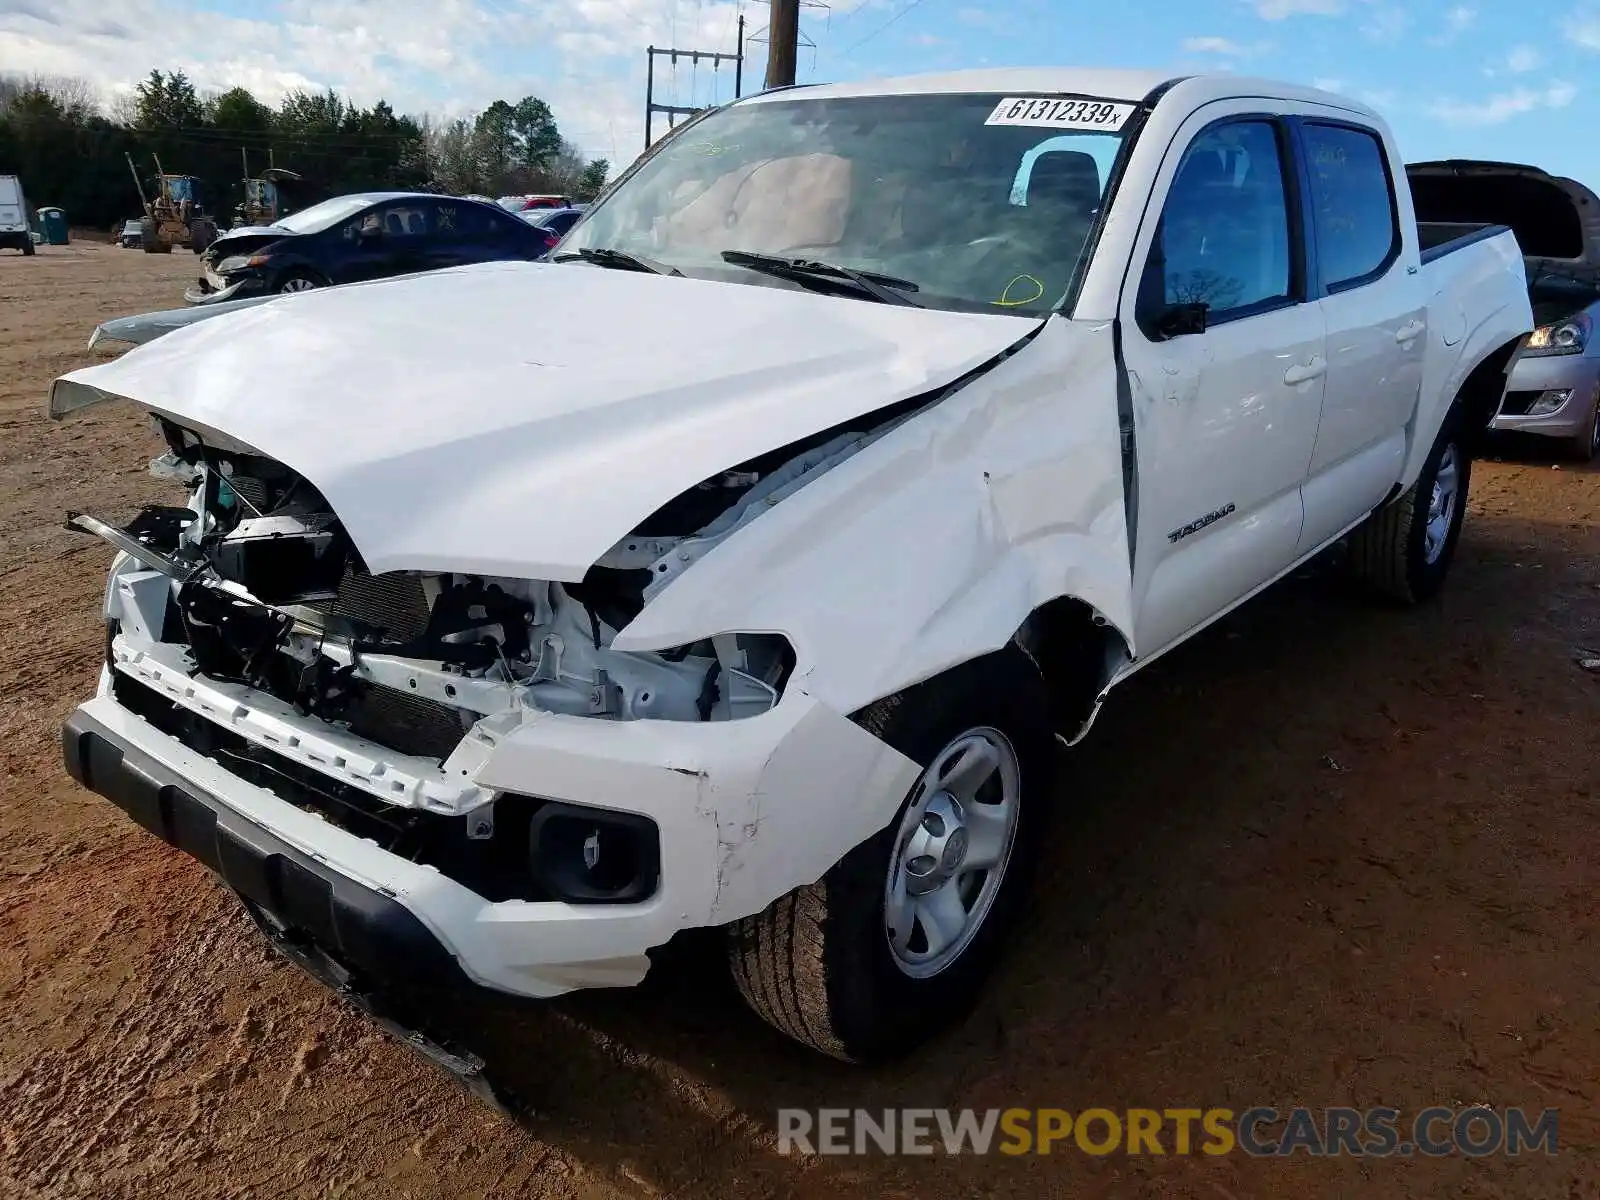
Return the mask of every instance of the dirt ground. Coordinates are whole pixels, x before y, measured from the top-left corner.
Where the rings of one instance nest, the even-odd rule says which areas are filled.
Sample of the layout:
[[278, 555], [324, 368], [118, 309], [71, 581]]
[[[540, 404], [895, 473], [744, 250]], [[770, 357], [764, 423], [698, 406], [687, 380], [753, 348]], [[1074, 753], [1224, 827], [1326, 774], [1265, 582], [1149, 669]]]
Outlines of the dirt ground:
[[[982, 1197], [1589, 1197], [1600, 1195], [1600, 738], [1600, 678], [1576, 665], [1578, 647], [1600, 648], [1600, 471], [1519, 455], [1477, 465], [1456, 571], [1441, 603], [1408, 613], [1367, 605], [1315, 578], [1290, 581], [1129, 683], [1069, 763], [1031, 916], [976, 1016], [912, 1061], [888, 1070], [847, 1069], [790, 1046], [742, 1009], [706, 946], [674, 947], [643, 988], [510, 1011], [489, 1022], [483, 1041], [531, 1106], [520, 1123], [496, 1116], [264, 949], [234, 901], [201, 867], [159, 843], [63, 774], [59, 722], [92, 687], [104, 636], [96, 614], [109, 551], [61, 527], [67, 508], [124, 516], [165, 489], [144, 471], [158, 443], [132, 410], [103, 410], [57, 425], [42, 416], [49, 380], [91, 359], [84, 342], [96, 320], [175, 304], [196, 263], [80, 242], [27, 258], [0, 254], [0, 900], [0, 1195], [47, 1197]], [[1247, 1160], [1242, 1156], [801, 1159], [776, 1153], [779, 1106], [1126, 1106], [1467, 1105], [1560, 1109], [1560, 1154], [1476, 1160]]]

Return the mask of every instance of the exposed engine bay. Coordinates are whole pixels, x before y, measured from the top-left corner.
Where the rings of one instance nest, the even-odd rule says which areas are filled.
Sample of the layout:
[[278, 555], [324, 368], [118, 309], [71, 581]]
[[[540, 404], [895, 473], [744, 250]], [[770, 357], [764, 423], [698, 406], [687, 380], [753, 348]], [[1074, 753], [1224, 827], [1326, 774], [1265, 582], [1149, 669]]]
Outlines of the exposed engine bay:
[[879, 413], [867, 431], [830, 430], [707, 479], [658, 510], [574, 583], [408, 572], [371, 575], [329, 504], [309, 481], [272, 459], [211, 445], [190, 430], [158, 416], [169, 451], [150, 466], [190, 490], [187, 507], [148, 507], [125, 530], [79, 515], [68, 526], [104, 537], [148, 570], [137, 617], [112, 615], [114, 636], [183, 648], [195, 674], [261, 691], [396, 752], [444, 761], [481, 717], [523, 710], [627, 720], [718, 721], [753, 716], [776, 705], [796, 661], [782, 635], [734, 633], [656, 653], [614, 651], [610, 642], [659, 592], [729, 535], [908, 416], [904, 410]]

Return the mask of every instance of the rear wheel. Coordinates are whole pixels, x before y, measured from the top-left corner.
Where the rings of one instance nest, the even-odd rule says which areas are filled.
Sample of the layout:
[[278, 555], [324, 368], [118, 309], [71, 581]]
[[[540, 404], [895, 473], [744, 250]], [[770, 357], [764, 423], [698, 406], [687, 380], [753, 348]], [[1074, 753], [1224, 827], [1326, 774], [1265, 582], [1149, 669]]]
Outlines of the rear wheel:
[[1442, 586], [1453, 558], [1465, 514], [1472, 463], [1464, 445], [1458, 411], [1451, 409], [1413, 487], [1369, 517], [1350, 537], [1348, 565], [1358, 579], [1384, 594], [1409, 604], [1432, 598]]
[[925, 768], [887, 828], [849, 852], [819, 882], [801, 887], [730, 929], [729, 954], [734, 978], [747, 1002], [776, 1029], [828, 1055], [849, 1061], [881, 1059], [906, 1052], [958, 1019], [974, 1003], [1027, 893], [1038, 838], [1034, 828], [1050, 788], [1054, 755], [1045, 685], [1034, 665], [1015, 646], [874, 704], [859, 717], [862, 726]]
[[161, 251], [161, 243], [156, 223], [151, 219], [144, 219], [140, 225], [140, 242], [142, 250], [148, 254], [153, 254]]

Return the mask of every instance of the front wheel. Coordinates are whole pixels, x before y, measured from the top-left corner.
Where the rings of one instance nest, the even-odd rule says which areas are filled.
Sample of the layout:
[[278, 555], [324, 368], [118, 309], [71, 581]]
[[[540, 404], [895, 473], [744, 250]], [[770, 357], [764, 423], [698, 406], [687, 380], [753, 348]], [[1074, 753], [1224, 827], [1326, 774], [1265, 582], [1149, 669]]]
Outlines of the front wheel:
[[30, 236], [21, 247], [23, 256], [34, 256], [36, 252], [36, 248]]
[[308, 273], [297, 272], [289, 275], [279, 284], [277, 291], [281, 294], [290, 294], [312, 290], [320, 286], [320, 282]]
[[1382, 593], [1406, 603], [1418, 603], [1434, 596], [1442, 586], [1455, 552], [1465, 514], [1472, 465], [1462, 437], [1456, 409], [1449, 413], [1414, 486], [1373, 514], [1350, 535], [1348, 565], [1358, 579]]
[[845, 855], [822, 879], [788, 894], [730, 929], [729, 958], [740, 993], [758, 1014], [788, 1036], [841, 1060], [870, 1061], [905, 1053], [960, 1018], [975, 1001], [1027, 893], [1038, 838], [1034, 831], [1053, 776], [1054, 747], [1047, 718], [1048, 695], [1038, 671], [1020, 650], [1011, 647], [869, 706], [858, 718], [862, 726], [924, 768], [887, 827]]

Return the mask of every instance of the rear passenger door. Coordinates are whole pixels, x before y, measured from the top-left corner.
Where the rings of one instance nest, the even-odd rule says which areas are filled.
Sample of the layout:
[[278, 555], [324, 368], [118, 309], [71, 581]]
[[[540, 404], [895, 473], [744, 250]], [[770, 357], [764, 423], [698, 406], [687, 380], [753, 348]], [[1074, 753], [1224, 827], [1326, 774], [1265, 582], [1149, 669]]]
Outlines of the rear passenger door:
[[1398, 161], [1378, 130], [1335, 110], [1306, 109], [1294, 122], [1303, 168], [1303, 184], [1315, 236], [1309, 263], [1313, 290], [1323, 314], [1327, 338], [1327, 374], [1319, 425], [1305, 490], [1306, 517], [1300, 548], [1306, 552], [1338, 535], [1383, 501], [1403, 469], [1408, 428], [1419, 394], [1427, 332], [1426, 309], [1415, 242], [1408, 190], [1398, 185], [1390, 165]]
[[445, 266], [528, 258], [543, 246], [543, 240], [534, 236], [536, 231], [521, 218], [480, 203], [468, 201], [441, 201], [441, 237], [434, 251], [437, 265]]
[[476, 211], [480, 207], [476, 201], [442, 200], [437, 202], [435, 224], [423, 250], [425, 270], [440, 269], [476, 261], [472, 246], [481, 224]]

